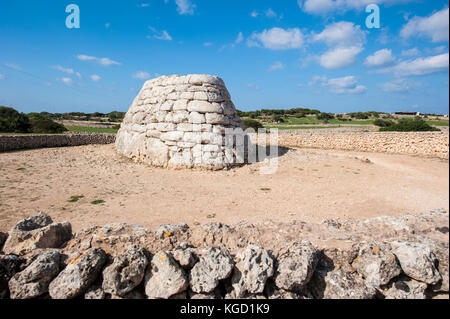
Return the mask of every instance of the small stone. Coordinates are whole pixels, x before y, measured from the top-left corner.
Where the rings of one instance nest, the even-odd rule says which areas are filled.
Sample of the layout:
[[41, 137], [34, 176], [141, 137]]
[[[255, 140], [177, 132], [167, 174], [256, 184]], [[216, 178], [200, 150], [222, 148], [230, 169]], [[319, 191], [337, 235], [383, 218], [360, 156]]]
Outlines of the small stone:
[[12, 299], [29, 299], [38, 297], [48, 292], [49, 283], [59, 274], [61, 257], [59, 252], [54, 250], [49, 250], [43, 252], [23, 271], [14, 275], [9, 282], [9, 286], [10, 294]]
[[97, 278], [101, 272], [102, 268], [106, 261], [106, 253], [100, 248], [91, 248], [75, 259], [70, 262], [67, 266], [49, 285], [49, 292], [52, 299], [71, 299], [85, 293], [87, 289]]
[[239, 253], [236, 257], [237, 261], [235, 267], [232, 279], [232, 284], [236, 297], [242, 297], [247, 293], [254, 294], [258, 294], [263, 292], [267, 280], [274, 275], [274, 262], [265, 249], [251, 243], [247, 248]]
[[176, 249], [175, 249], [173, 253], [174, 258], [182, 267], [186, 269], [190, 269], [194, 266], [198, 259], [197, 257], [191, 248], [184, 248], [180, 247]]
[[401, 268], [406, 275], [418, 281], [433, 285], [438, 283], [442, 278], [435, 266], [437, 261], [436, 257], [431, 250], [430, 247], [425, 244], [412, 242], [393, 242], [392, 245], [394, 254], [396, 255], [400, 263]]
[[149, 299], [167, 299], [186, 290], [188, 287], [188, 283], [186, 275], [184, 271], [177, 263], [170, 254], [162, 251], [160, 251], [152, 257], [151, 267], [148, 267], [147, 273], [145, 279], [145, 292]]
[[386, 299], [426, 299], [426, 294], [425, 292], [427, 288], [427, 284], [422, 282], [414, 281], [416, 280], [406, 277], [402, 277], [393, 281], [388, 287], [388, 289], [383, 291]]
[[0, 299], [7, 298], [9, 294], [9, 290], [8, 283], [13, 276], [17, 273], [23, 270], [26, 263], [26, 259], [19, 257], [15, 255], [0, 255]]
[[88, 289], [84, 295], [84, 299], [99, 300], [105, 299], [106, 295], [101, 286], [95, 286], [95, 285], [88, 288]]
[[211, 293], [217, 286], [220, 280], [228, 278], [231, 274], [234, 266], [234, 262], [227, 250], [216, 247], [211, 247], [203, 250], [198, 262], [192, 269], [190, 273], [190, 286], [192, 290], [197, 293]]
[[123, 296], [130, 292], [142, 282], [148, 262], [145, 250], [136, 246], [132, 246], [122, 254], [116, 257], [111, 265], [104, 269], [103, 274], [103, 282], [102, 287], [104, 292], [114, 295]]
[[72, 236], [71, 224], [67, 222], [63, 223], [53, 223], [52, 219], [47, 215], [43, 213], [39, 213], [38, 215], [22, 220], [18, 223], [9, 231], [9, 235], [4, 245], [3, 250], [6, 254], [24, 255], [36, 249], [57, 248], [61, 247], [66, 242], [70, 240]]
[[307, 241], [295, 242], [289, 245], [285, 249], [281, 251], [278, 260], [278, 265], [275, 277], [275, 283], [278, 288], [290, 291], [298, 291], [302, 290], [311, 278], [318, 262], [318, 251], [313, 247], [311, 243]]
[[381, 243], [371, 242], [363, 244], [359, 251], [358, 257], [355, 260], [352, 265], [365, 279], [368, 286], [376, 288], [387, 284], [401, 273], [401, 269], [394, 254], [390, 250], [387, 246]]

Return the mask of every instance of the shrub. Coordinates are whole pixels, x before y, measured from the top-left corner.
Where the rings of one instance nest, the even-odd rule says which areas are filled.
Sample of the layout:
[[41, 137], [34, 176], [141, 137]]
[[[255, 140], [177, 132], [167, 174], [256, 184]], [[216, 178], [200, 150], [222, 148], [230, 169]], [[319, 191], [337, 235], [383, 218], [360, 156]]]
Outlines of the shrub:
[[242, 120], [244, 127], [244, 129], [251, 128], [252, 128], [256, 131], [258, 131], [259, 128], [263, 128], [263, 126], [259, 121], [251, 119], [244, 119]]
[[323, 120], [328, 121], [335, 118], [333, 114], [331, 113], [320, 113], [316, 115], [317, 120]]
[[31, 120], [31, 129], [33, 133], [62, 133], [68, 130], [62, 125], [48, 118], [41, 116], [36, 116], [38, 117], [33, 117]]
[[381, 127], [388, 127], [394, 125], [392, 124], [396, 124], [393, 121], [385, 119], [377, 119], [374, 121], [374, 125]]
[[413, 119], [407, 119], [407, 118], [399, 120], [399, 122], [390, 126], [381, 128], [380, 131], [390, 131], [407, 132], [434, 131], [440, 131], [440, 130], [427, 124], [422, 118], [418, 117], [417, 117]]
[[0, 106], [0, 132], [11, 133], [26, 133], [30, 132], [31, 127], [30, 122], [28, 118], [25, 114], [21, 113], [10, 107]]
[[272, 121], [278, 123], [283, 123], [285, 122], [284, 118], [280, 115], [273, 115], [272, 117]]
[[362, 120], [367, 119], [369, 119], [369, 114], [367, 113], [360, 112], [357, 112], [353, 113], [348, 114], [353, 118]]

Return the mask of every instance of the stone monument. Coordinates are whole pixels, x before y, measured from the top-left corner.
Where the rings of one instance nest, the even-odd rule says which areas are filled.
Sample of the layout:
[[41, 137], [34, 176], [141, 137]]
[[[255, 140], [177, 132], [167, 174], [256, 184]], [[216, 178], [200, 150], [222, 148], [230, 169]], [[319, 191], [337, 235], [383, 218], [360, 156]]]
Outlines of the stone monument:
[[164, 76], [147, 81], [133, 102], [124, 119], [116, 139], [116, 149], [120, 153], [139, 162], [143, 162], [158, 167], [181, 168], [201, 168], [217, 170], [236, 165], [236, 150], [234, 145], [238, 144], [235, 138], [229, 144], [226, 133], [233, 129], [242, 132], [243, 126], [223, 80], [216, 76], [193, 74], [184, 76], [175, 75]]

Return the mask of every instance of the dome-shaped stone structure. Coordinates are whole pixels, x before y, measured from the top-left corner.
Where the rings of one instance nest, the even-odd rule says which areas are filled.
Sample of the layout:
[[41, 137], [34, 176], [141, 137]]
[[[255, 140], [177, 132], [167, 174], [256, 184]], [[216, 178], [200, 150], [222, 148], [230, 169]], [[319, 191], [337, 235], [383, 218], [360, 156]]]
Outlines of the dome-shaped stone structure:
[[133, 102], [124, 119], [116, 139], [116, 147], [118, 152], [137, 161], [144, 162], [155, 166], [177, 168], [190, 168], [197, 167], [211, 169], [221, 169], [235, 164], [232, 159], [234, 151], [233, 146], [227, 146], [225, 134], [227, 128], [243, 128], [242, 123], [231, 100], [230, 95], [222, 79], [216, 76], [192, 74], [184, 76], [173, 75], [161, 77], [147, 81]]

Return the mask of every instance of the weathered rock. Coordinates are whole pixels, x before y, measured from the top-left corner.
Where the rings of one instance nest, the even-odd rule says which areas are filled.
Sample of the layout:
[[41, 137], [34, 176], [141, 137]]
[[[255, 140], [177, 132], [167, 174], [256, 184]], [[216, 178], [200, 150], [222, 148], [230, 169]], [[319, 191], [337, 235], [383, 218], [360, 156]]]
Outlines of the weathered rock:
[[69, 241], [62, 251], [69, 256], [69, 261], [78, 257], [80, 253], [92, 248], [101, 248], [108, 252], [112, 256], [117, 256], [121, 254], [131, 246], [136, 245], [140, 247], [151, 247], [151, 244], [154, 240], [153, 232], [143, 226], [124, 223], [114, 223], [99, 227], [89, 227], [78, 232], [74, 235], [73, 239]]
[[106, 295], [101, 286], [96, 285], [92, 285], [94, 286], [89, 287], [84, 295], [84, 299], [99, 300], [105, 299], [105, 297]]
[[383, 292], [386, 299], [426, 299], [426, 294], [427, 284], [422, 282], [414, 281], [416, 280], [406, 277], [400, 277], [392, 282]]
[[211, 293], [217, 286], [220, 280], [228, 278], [231, 274], [234, 266], [234, 262], [227, 250], [215, 247], [204, 249], [202, 252], [198, 262], [192, 269], [190, 273], [190, 286], [192, 290], [197, 293]]
[[184, 271], [177, 263], [170, 254], [162, 251], [161, 251], [153, 256], [150, 267], [148, 267], [145, 279], [145, 293], [149, 299], [167, 299], [172, 296], [180, 293], [184, 291], [188, 288], [188, 284], [187, 277]]
[[236, 297], [243, 297], [246, 293], [253, 294], [259, 294], [263, 292], [267, 279], [273, 276], [274, 272], [274, 263], [273, 259], [265, 249], [251, 243], [247, 248], [239, 253], [236, 257], [237, 260], [232, 278], [232, 285], [234, 289]]
[[300, 295], [294, 292], [281, 289], [277, 288], [275, 284], [272, 279], [269, 279], [269, 280], [266, 285], [264, 290], [264, 294], [269, 298], [267, 299], [301, 299]]
[[438, 261], [438, 270], [442, 277], [442, 281], [438, 282], [437, 284], [432, 286], [432, 290], [436, 292], [449, 292], [449, 248], [448, 243], [444, 244], [437, 244], [433, 245], [433, 251]]
[[23, 271], [13, 276], [9, 282], [10, 295], [12, 299], [29, 299], [38, 297], [48, 292], [48, 287], [53, 278], [55, 278], [59, 273], [61, 261], [61, 256], [59, 252], [55, 250], [49, 250], [43, 252]]
[[148, 262], [146, 253], [143, 249], [136, 246], [132, 246], [122, 254], [115, 258], [112, 264], [103, 270], [103, 282], [102, 287], [104, 292], [113, 295], [123, 296], [130, 292], [142, 282]]
[[184, 268], [187, 269], [191, 269], [195, 264], [198, 260], [198, 258], [195, 253], [193, 248], [189, 247], [186, 243], [181, 243], [179, 247], [173, 251], [173, 256], [176, 261]]
[[184, 223], [179, 223], [181, 224], [168, 224], [160, 225], [155, 232], [157, 237], [164, 238], [169, 238], [178, 234], [184, 233], [188, 231], [189, 230], [189, 226], [188, 225]]
[[75, 259], [71, 261], [63, 271], [50, 283], [49, 288], [50, 296], [54, 299], [71, 299], [83, 294], [96, 279], [101, 272], [102, 268], [106, 261], [106, 255], [102, 248], [91, 248]]
[[111, 298], [112, 299], [126, 299], [137, 300], [146, 299], [146, 297], [144, 293], [142, 291], [138, 290], [134, 290], [130, 292], [123, 296], [112, 295]]
[[318, 263], [318, 252], [309, 241], [305, 241], [292, 243], [280, 252], [278, 260], [277, 270], [275, 276], [275, 283], [278, 288], [293, 291], [301, 291], [310, 280]]
[[7, 254], [23, 255], [30, 252], [35, 249], [44, 248], [58, 248], [72, 238], [71, 224], [67, 222], [63, 223], [53, 223], [52, 219], [47, 215], [43, 213], [39, 213], [38, 215], [22, 220], [18, 223], [9, 231], [9, 235], [4, 245], [3, 251]]
[[0, 299], [7, 298], [9, 294], [9, 290], [8, 283], [11, 278], [17, 273], [23, 270], [26, 260], [23, 258], [13, 255], [0, 255]]
[[321, 269], [316, 271], [308, 286], [315, 298], [320, 299], [373, 299], [376, 295], [376, 289], [366, 286], [364, 279], [353, 273], [347, 273], [341, 269], [337, 269], [330, 271]]
[[[116, 138], [116, 149], [122, 154], [137, 161], [144, 162], [154, 166], [176, 168], [186, 168], [199, 167], [209, 169], [221, 169], [238, 164], [234, 158], [224, 156], [227, 151], [232, 152], [237, 148], [232, 145], [227, 145], [221, 135], [209, 139], [195, 133], [213, 134], [216, 127], [224, 125], [230, 128], [242, 128], [243, 126], [228, 92], [220, 78], [208, 75], [194, 75], [180, 76], [175, 75], [159, 77], [156, 81], [152, 80], [146, 82], [127, 113]], [[212, 157], [210, 150], [202, 149], [202, 145], [206, 146], [211, 145], [218, 146], [218, 150]]]
[[365, 279], [366, 283], [369, 287], [379, 288], [380, 286], [388, 284], [391, 280], [401, 274], [401, 269], [394, 254], [390, 251], [390, 247], [384, 244], [375, 242], [363, 243], [358, 255], [352, 265]]
[[414, 279], [429, 284], [437, 284], [442, 278], [435, 266], [437, 261], [435, 256], [428, 245], [414, 242], [393, 242], [392, 245], [394, 254], [395, 254], [399, 261], [402, 269], [405, 274]]

